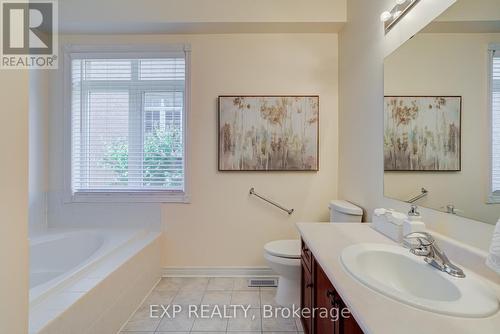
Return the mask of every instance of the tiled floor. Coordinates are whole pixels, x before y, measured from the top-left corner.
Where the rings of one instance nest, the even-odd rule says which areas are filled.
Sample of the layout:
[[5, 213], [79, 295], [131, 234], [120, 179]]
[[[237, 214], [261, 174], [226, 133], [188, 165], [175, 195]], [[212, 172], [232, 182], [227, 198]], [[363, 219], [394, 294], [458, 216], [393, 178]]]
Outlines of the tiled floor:
[[[163, 278], [147, 298], [143, 304], [124, 327], [121, 333], [137, 334], [166, 333], [170, 334], [179, 333], [244, 333], [248, 334], [259, 333], [276, 333], [280, 332], [297, 333], [303, 332], [299, 320], [291, 316], [287, 318], [282, 316], [274, 317], [263, 317], [263, 305], [277, 306], [274, 301], [275, 288], [261, 288], [247, 287], [247, 278]], [[209, 318], [190, 316], [188, 310], [189, 305], [210, 305], [209, 309], [213, 310], [217, 307], [221, 311], [225, 305], [236, 305], [251, 306], [245, 318], [243, 309], [239, 309], [234, 318], [230, 312], [226, 318], [217, 316]], [[150, 318], [150, 308], [152, 304], [157, 305], [161, 304], [165, 307], [176, 305], [182, 309], [175, 317]], [[172, 315], [172, 309], [169, 309], [168, 313]]]

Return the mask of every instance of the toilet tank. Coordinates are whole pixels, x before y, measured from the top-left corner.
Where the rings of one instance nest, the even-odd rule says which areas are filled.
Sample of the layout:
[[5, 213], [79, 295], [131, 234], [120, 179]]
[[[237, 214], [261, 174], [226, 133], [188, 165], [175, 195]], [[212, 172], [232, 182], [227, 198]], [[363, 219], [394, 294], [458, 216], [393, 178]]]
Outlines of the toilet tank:
[[330, 213], [330, 222], [346, 223], [349, 222], [359, 223], [362, 220], [363, 210], [359, 207], [347, 201], [343, 200], [332, 200], [329, 205]]

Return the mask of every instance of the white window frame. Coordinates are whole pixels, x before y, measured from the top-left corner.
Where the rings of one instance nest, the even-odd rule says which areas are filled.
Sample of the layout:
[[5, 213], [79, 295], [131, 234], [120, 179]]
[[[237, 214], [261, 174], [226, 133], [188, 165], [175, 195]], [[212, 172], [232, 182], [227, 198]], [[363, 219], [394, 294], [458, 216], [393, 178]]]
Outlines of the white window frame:
[[500, 203], [500, 191], [493, 191], [492, 185], [493, 173], [492, 167], [493, 163], [492, 141], [493, 137], [493, 107], [492, 103], [493, 83], [493, 57], [495, 52], [500, 52], [500, 44], [490, 44], [488, 48], [488, 77], [487, 92], [488, 100], [487, 104], [490, 124], [489, 129], [488, 148], [489, 146], [488, 172], [489, 170], [488, 187], [488, 193], [487, 204], [496, 204]]
[[[189, 191], [190, 187], [188, 163], [188, 118], [190, 114], [191, 100], [191, 44], [145, 45], [83, 45], [65, 44], [64, 48], [63, 81], [64, 87], [63, 91], [64, 125], [64, 193], [64, 202], [69, 203], [76, 202], [89, 203], [114, 202], [119, 203], [123, 202], [152, 203], [190, 203]], [[94, 56], [112, 58], [118, 58], [130, 56], [149, 58], [168, 57], [175, 53], [179, 54], [183, 51], [185, 58], [185, 71], [184, 104], [182, 121], [184, 150], [183, 154], [184, 174], [184, 191], [161, 190], [155, 191], [148, 190], [128, 191], [97, 191], [73, 192], [72, 187], [72, 118], [71, 101], [72, 97], [71, 80], [71, 59], [75, 55], [90, 57]]]

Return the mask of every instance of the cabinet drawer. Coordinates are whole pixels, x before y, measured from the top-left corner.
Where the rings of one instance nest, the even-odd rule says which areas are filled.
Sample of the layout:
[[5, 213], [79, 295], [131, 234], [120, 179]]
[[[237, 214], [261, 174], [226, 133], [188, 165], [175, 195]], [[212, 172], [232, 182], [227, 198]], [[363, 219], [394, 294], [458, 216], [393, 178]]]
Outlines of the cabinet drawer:
[[313, 259], [312, 254], [308, 247], [302, 239], [301, 244], [301, 255], [302, 261], [305, 265], [307, 269], [311, 274], [312, 271], [312, 263]]

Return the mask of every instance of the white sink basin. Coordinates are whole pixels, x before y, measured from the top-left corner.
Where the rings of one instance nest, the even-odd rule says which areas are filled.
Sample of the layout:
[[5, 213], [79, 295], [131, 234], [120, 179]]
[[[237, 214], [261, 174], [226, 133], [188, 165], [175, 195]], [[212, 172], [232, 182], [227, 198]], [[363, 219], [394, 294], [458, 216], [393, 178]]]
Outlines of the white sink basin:
[[422, 257], [417, 257], [404, 248], [399, 246], [382, 244], [357, 244], [345, 248], [341, 255], [341, 262], [350, 274], [362, 283], [386, 296], [390, 297], [403, 303], [422, 309], [443, 314], [465, 317], [486, 317], [498, 312], [499, 304], [495, 291], [486, 285], [478, 276], [466, 271], [466, 278], [455, 278], [432, 267], [424, 261]]

